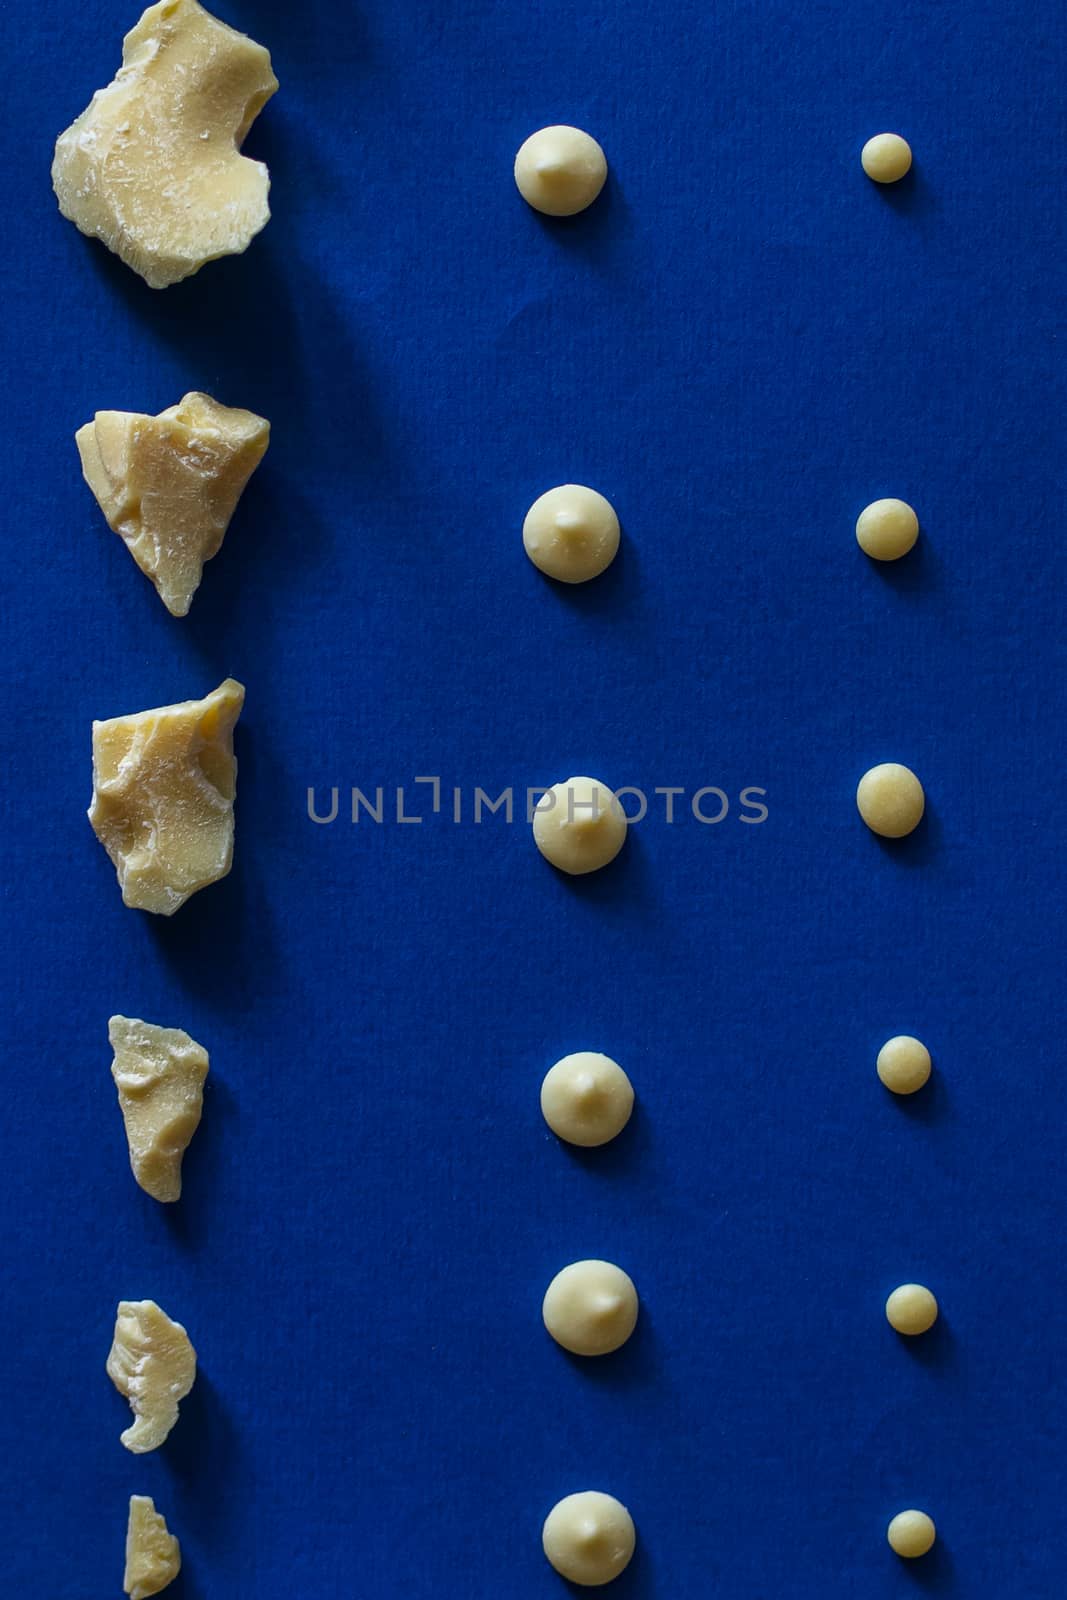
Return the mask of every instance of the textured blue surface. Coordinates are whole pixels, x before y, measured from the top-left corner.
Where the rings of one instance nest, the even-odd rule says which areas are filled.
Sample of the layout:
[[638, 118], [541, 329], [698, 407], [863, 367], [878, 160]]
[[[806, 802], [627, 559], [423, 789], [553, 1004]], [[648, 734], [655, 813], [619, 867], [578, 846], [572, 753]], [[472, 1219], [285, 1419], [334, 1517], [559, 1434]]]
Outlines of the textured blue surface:
[[[270, 46], [282, 87], [247, 142], [272, 167], [274, 220], [246, 254], [158, 295], [58, 216], [47, 176], [53, 139], [115, 70], [130, 5], [7, 0], [0, 11], [5, 77], [6, 661], [12, 692], [3, 819], [7, 1062], [0, 1172], [5, 1389], [0, 1424], [0, 1591], [88, 1600], [119, 1593], [126, 1495], [152, 1492], [183, 1541], [187, 1566], [174, 1600], [539, 1599], [562, 1591], [539, 1551], [540, 1520], [561, 1493], [603, 1486], [633, 1508], [641, 1543], [618, 1600], [775, 1600], [936, 1595], [1056, 1600], [1067, 1584], [1063, 1116], [1063, 462], [1064, 34], [1055, 2], [736, 4], [479, 0], [228, 0], [223, 15]], [[236, 870], [167, 923], [127, 911], [88, 824], [90, 720], [203, 693], [227, 673], [244, 680]], [[193, 387], [270, 417], [274, 441], [185, 622], [169, 618], [81, 484], [72, 434], [97, 408], [160, 409]], [[518, 823], [308, 821], [307, 786], [407, 786], [408, 811], [429, 809], [420, 774], [472, 791], [555, 781], [578, 770], [621, 784], [767, 789], [765, 824], [665, 822], [659, 799], [612, 871], [578, 884], [552, 874]], [[109, 1073], [105, 1020], [114, 1009], [187, 1028], [211, 1050], [213, 1074], [180, 1208], [162, 1210], [133, 1186]], [[152, 1296], [190, 1328], [202, 1375], [166, 1448], [138, 1461], [117, 1444], [128, 1413], [102, 1372], [117, 1298]], [[540, 1293], [559, 1265], [590, 1253], [624, 1264], [643, 1293], [641, 1331], [621, 1356], [589, 1367], [564, 1357], [539, 1327]], [[626, 529], [618, 565], [589, 590], [561, 592], [527, 565], [518, 533], [529, 501], [570, 478], [608, 493]], [[538, 1082], [557, 1055], [586, 1046], [614, 1053], [632, 1074], [641, 1109], [616, 1147], [584, 1156], [557, 1146], [538, 1116]], [[510, 161], [530, 130], [563, 119], [596, 133], [613, 166], [608, 190], [584, 218], [547, 223], [517, 199]], [[880, 759], [908, 761], [927, 783], [930, 818], [912, 842], [886, 849], [857, 822], [854, 783]], [[854, 517], [883, 493], [915, 503], [924, 538], [900, 568], [875, 568], [856, 552]], [[872, 1076], [877, 1046], [900, 1030], [930, 1042], [937, 1079], [913, 1104], [893, 1101]], [[883, 1323], [885, 1292], [913, 1276], [936, 1288], [945, 1316], [929, 1340], [905, 1345]], [[899, 189], [877, 190], [859, 172], [862, 140], [887, 127], [912, 140], [918, 165]], [[927, 1563], [905, 1568], [884, 1546], [887, 1517], [913, 1503], [935, 1514], [943, 1539]]]

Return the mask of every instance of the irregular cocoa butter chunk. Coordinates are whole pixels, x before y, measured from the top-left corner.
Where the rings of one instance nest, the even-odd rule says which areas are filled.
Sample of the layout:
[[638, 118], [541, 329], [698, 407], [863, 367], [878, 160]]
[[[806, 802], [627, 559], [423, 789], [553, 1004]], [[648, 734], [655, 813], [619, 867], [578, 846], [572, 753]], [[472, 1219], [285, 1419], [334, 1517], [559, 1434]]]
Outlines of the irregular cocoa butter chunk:
[[162, 1591], [177, 1577], [181, 1567], [180, 1545], [176, 1537], [170, 1534], [164, 1517], [157, 1512], [152, 1497], [134, 1495], [130, 1497], [126, 1549], [124, 1588], [130, 1600], [146, 1600]]
[[105, 1368], [116, 1388], [128, 1399], [135, 1420], [120, 1437], [124, 1446], [133, 1453], [147, 1453], [162, 1445], [178, 1419], [180, 1401], [190, 1392], [196, 1376], [196, 1354], [183, 1326], [171, 1320], [153, 1300], [119, 1303], [112, 1347]]
[[93, 794], [88, 818], [116, 867], [125, 905], [171, 916], [196, 891], [224, 877], [231, 869], [234, 831], [233, 805], [238, 767], [233, 753], [233, 731], [244, 702], [244, 686], [230, 678], [205, 697], [93, 723]]
[[112, 83], [94, 94], [88, 107], [57, 140], [51, 176], [61, 212], [84, 233], [99, 239], [154, 288], [164, 288], [192, 274], [208, 261], [244, 250], [269, 219], [267, 166], [239, 154], [240, 146], [260, 110], [278, 88], [267, 49], [213, 17], [195, 0], [161, 0], [147, 9], [123, 41], [123, 63]]
[[244, 488], [269, 446], [270, 423], [250, 411], [223, 406], [204, 393], [191, 392], [175, 405], [156, 415], [101, 410], [75, 434], [84, 476], [111, 528], [120, 535], [138, 566], [151, 579], [169, 612], [184, 617], [201, 580], [203, 564], [217, 553]]
[[183, 1030], [159, 1026], [116, 1014], [109, 1021], [109, 1039], [114, 1052], [112, 1072], [125, 1125], [132, 1171], [139, 1186], [162, 1203], [178, 1201], [182, 1190], [182, 1157], [201, 1121], [203, 1088], [209, 1067], [208, 1053]]

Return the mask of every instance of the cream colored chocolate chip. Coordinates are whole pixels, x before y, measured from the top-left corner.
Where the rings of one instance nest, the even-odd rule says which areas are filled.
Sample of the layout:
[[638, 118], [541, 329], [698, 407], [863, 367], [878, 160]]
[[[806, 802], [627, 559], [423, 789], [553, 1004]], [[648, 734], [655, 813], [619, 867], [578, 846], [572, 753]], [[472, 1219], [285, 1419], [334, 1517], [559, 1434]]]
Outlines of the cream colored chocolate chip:
[[524, 548], [532, 563], [548, 576], [568, 584], [583, 583], [599, 575], [610, 565], [619, 548], [620, 532], [618, 518], [609, 501], [595, 490], [581, 485], [565, 484], [547, 491], [536, 500], [526, 515], [523, 530]]
[[585, 210], [600, 194], [607, 176], [607, 162], [602, 148], [589, 134], [568, 125], [554, 125], [541, 129], [528, 137], [517, 153], [514, 169], [515, 181], [521, 195], [536, 210], [550, 216], [569, 216]]
[[147, 9], [123, 42], [123, 62], [113, 82], [94, 94], [89, 106], [57, 140], [51, 176], [61, 212], [85, 234], [98, 238], [155, 289], [188, 277], [211, 259], [242, 252], [269, 219], [267, 167], [240, 155], [238, 150], [256, 116], [278, 87], [266, 49], [218, 20], [194, 0], [161, 0]]
[[109, 1019], [109, 1038], [114, 1054], [112, 1072], [125, 1125], [132, 1171], [139, 1186], [162, 1203], [176, 1202], [182, 1189], [182, 1157], [201, 1121], [204, 1082], [209, 1069], [208, 1053], [185, 1032], [118, 1015]]
[[586, 1051], [573, 1053], [557, 1061], [546, 1075], [541, 1088], [540, 1102], [545, 1121], [559, 1138], [574, 1145], [586, 1147], [600, 1146], [615, 1138], [629, 1122], [634, 1102], [634, 1092], [628, 1076], [616, 1062], [604, 1054]]
[[571, 875], [583, 875], [601, 868], [614, 859], [625, 842], [627, 823], [622, 807], [610, 789], [595, 779], [577, 776], [554, 786], [544, 794], [534, 810], [533, 833], [538, 850], [552, 865]]
[[890, 1522], [887, 1531], [888, 1542], [897, 1555], [907, 1559], [914, 1559], [925, 1555], [934, 1545], [936, 1538], [936, 1529], [933, 1520], [924, 1512], [912, 1508], [898, 1513]]
[[175, 616], [185, 616], [200, 582], [204, 563], [218, 552], [240, 496], [268, 447], [270, 424], [250, 411], [222, 406], [204, 393], [192, 392], [157, 416], [102, 410], [75, 434], [84, 476], [111, 528], [122, 538], [138, 566], [150, 578], [168, 610]]
[[601, 1356], [619, 1349], [630, 1337], [636, 1325], [639, 1307], [637, 1292], [631, 1279], [622, 1269], [607, 1261], [592, 1259], [573, 1263], [562, 1269], [552, 1280], [544, 1297], [542, 1311], [545, 1327], [555, 1341], [570, 1352], [584, 1356]]
[[181, 1556], [179, 1542], [169, 1531], [162, 1515], [157, 1512], [152, 1497], [134, 1495], [130, 1496], [125, 1561], [124, 1588], [130, 1600], [148, 1600], [171, 1584], [181, 1570]]
[[887, 838], [899, 838], [910, 834], [921, 821], [925, 807], [924, 791], [916, 775], [908, 768], [897, 763], [884, 763], [869, 770], [860, 781], [857, 791], [857, 805], [862, 819], [873, 832]]
[[861, 153], [861, 162], [866, 175], [879, 184], [894, 184], [906, 175], [912, 164], [912, 151], [906, 140], [896, 133], [880, 133], [869, 139], [865, 144]]
[[892, 1037], [883, 1045], [878, 1054], [876, 1065], [878, 1076], [885, 1087], [897, 1095], [910, 1095], [922, 1088], [929, 1079], [931, 1071], [931, 1058], [928, 1050], [918, 1039], [906, 1035]]
[[912, 507], [900, 499], [884, 498], [871, 503], [861, 512], [856, 525], [856, 538], [862, 550], [871, 558], [883, 562], [891, 562], [900, 559], [913, 548], [919, 533], [918, 517]]
[[162, 1445], [178, 1419], [180, 1401], [190, 1392], [196, 1376], [196, 1355], [183, 1326], [172, 1321], [153, 1300], [134, 1302], [122, 1301], [118, 1307], [113, 1343], [107, 1362], [107, 1372], [118, 1391], [126, 1397], [135, 1416], [132, 1425], [120, 1436], [124, 1447], [135, 1453], [146, 1453]]
[[937, 1320], [939, 1307], [936, 1298], [928, 1288], [915, 1283], [906, 1283], [894, 1290], [887, 1299], [885, 1310], [886, 1318], [895, 1331], [905, 1336], [914, 1337], [927, 1332]]
[[555, 1505], [544, 1523], [542, 1539], [544, 1552], [550, 1563], [561, 1576], [580, 1586], [602, 1586], [620, 1575], [630, 1562], [635, 1548], [635, 1528], [629, 1512], [616, 1498], [601, 1492], [590, 1490], [569, 1495]]
[[231, 870], [234, 829], [233, 808], [237, 767], [233, 752], [233, 731], [244, 701], [244, 686], [229, 678], [207, 697], [93, 723], [93, 796], [88, 818], [116, 867], [125, 905], [171, 916], [195, 892], [225, 876]]

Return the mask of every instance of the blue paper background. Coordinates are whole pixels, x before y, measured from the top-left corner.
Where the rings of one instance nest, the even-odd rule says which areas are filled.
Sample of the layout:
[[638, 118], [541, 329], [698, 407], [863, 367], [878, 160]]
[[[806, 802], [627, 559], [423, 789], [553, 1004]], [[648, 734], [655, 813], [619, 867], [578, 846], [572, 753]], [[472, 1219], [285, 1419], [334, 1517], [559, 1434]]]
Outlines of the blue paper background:
[[[0, 1412], [1, 1591], [88, 1600], [119, 1593], [126, 1495], [153, 1493], [186, 1551], [175, 1600], [550, 1597], [562, 1590], [539, 1552], [540, 1520], [560, 1494], [603, 1486], [632, 1507], [641, 1543], [618, 1600], [942, 1595], [1054, 1600], [1067, 1582], [1063, 1122], [1063, 261], [1064, 31], [1054, 0], [813, 4], [471, 0], [227, 0], [223, 15], [270, 46], [282, 86], [246, 145], [272, 167], [274, 220], [247, 253], [160, 295], [59, 218], [47, 177], [53, 139], [112, 75], [137, 8], [111, 0], [58, 7], [11, 0], [0, 11], [5, 67], [5, 649], [10, 691], [3, 832], [9, 1037], [2, 1142], [4, 1400]], [[91, 720], [203, 693], [228, 673], [244, 681], [235, 872], [167, 922], [126, 910], [88, 823]], [[193, 387], [271, 418], [273, 441], [186, 621], [169, 618], [81, 484], [72, 433], [99, 408], [159, 410]], [[309, 822], [306, 787], [408, 785], [432, 773], [465, 790], [554, 782], [578, 770], [621, 784], [767, 788], [766, 824], [665, 822], [660, 800], [607, 874], [564, 882], [502, 818], [415, 826]], [[213, 1074], [180, 1208], [162, 1210], [133, 1186], [108, 1067], [106, 1017], [116, 1010], [187, 1028], [210, 1048]], [[188, 1325], [202, 1374], [165, 1449], [137, 1460], [117, 1444], [128, 1413], [102, 1372], [117, 1299], [148, 1295]], [[588, 590], [560, 591], [525, 562], [518, 530], [534, 496], [569, 478], [599, 486], [619, 508], [626, 539], [616, 567]], [[572, 1362], [541, 1331], [539, 1298], [555, 1269], [589, 1253], [620, 1261], [643, 1293], [640, 1333], [615, 1360]], [[540, 1076], [562, 1052], [606, 1049], [632, 1073], [640, 1110], [617, 1146], [585, 1156], [557, 1145], [537, 1110]], [[594, 131], [612, 162], [608, 190], [585, 217], [556, 224], [527, 210], [510, 180], [513, 151], [532, 129], [560, 119]], [[884, 848], [859, 824], [851, 797], [862, 770], [882, 758], [908, 761], [926, 781], [930, 818], [910, 843]], [[899, 568], [866, 563], [851, 534], [861, 506], [886, 493], [917, 505], [924, 537]], [[937, 1078], [914, 1103], [886, 1096], [872, 1073], [877, 1046], [900, 1030], [930, 1042]], [[927, 1341], [904, 1344], [883, 1323], [884, 1294], [909, 1277], [932, 1284], [945, 1314]], [[915, 174], [892, 191], [864, 180], [858, 150], [883, 127], [913, 141]], [[906, 1567], [884, 1545], [886, 1519], [912, 1503], [937, 1517], [937, 1553]]]

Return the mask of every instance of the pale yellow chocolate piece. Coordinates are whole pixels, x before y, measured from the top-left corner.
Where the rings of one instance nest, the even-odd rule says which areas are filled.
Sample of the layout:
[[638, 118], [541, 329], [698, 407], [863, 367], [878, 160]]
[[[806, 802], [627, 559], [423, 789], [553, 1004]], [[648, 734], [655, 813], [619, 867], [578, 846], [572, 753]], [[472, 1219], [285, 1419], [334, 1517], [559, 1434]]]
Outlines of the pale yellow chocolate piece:
[[95, 93], [89, 106], [57, 140], [51, 176], [61, 212], [85, 234], [98, 238], [155, 289], [188, 277], [209, 260], [243, 251], [269, 219], [267, 166], [237, 153], [251, 125], [278, 86], [267, 50], [209, 14], [196, 0], [161, 0], [147, 9], [123, 42], [123, 64], [111, 84]]
[[913, 1337], [926, 1333], [935, 1323], [939, 1314], [938, 1302], [930, 1290], [921, 1284], [908, 1283], [899, 1286], [888, 1297], [885, 1308], [886, 1318], [895, 1331], [906, 1336]]
[[583, 1147], [597, 1147], [615, 1138], [629, 1122], [634, 1102], [634, 1092], [627, 1074], [613, 1059], [599, 1052], [575, 1052], [556, 1062], [546, 1075], [541, 1087], [540, 1104], [545, 1120], [554, 1133], [566, 1142]]
[[628, 1341], [635, 1328], [639, 1309], [638, 1295], [632, 1280], [621, 1268], [607, 1261], [592, 1259], [573, 1263], [562, 1269], [552, 1280], [544, 1297], [542, 1311], [545, 1327], [554, 1340], [569, 1352], [584, 1356], [601, 1356], [615, 1351]]
[[856, 525], [856, 538], [862, 550], [872, 559], [884, 562], [897, 561], [913, 548], [919, 534], [919, 522], [914, 509], [904, 501], [894, 498], [884, 498], [871, 503], [861, 512]]
[[595, 779], [577, 776], [554, 786], [544, 794], [534, 810], [533, 833], [538, 850], [552, 865], [571, 875], [581, 875], [600, 869], [614, 859], [625, 842], [627, 823], [622, 807], [611, 790]]
[[208, 1053], [185, 1032], [118, 1015], [109, 1019], [109, 1039], [114, 1052], [112, 1072], [125, 1125], [132, 1171], [139, 1186], [162, 1203], [178, 1201], [182, 1188], [182, 1157], [201, 1121], [204, 1082], [209, 1068]]
[[233, 731], [244, 701], [244, 686], [229, 678], [207, 697], [93, 723], [93, 796], [88, 818], [116, 867], [125, 905], [170, 916], [196, 891], [220, 879], [231, 870], [234, 829], [233, 811], [237, 766], [233, 753]]
[[124, 1588], [130, 1600], [146, 1600], [162, 1591], [177, 1577], [181, 1567], [180, 1543], [168, 1530], [164, 1517], [156, 1511], [153, 1498], [134, 1494], [130, 1498], [125, 1563]]
[[514, 168], [515, 181], [521, 195], [534, 210], [550, 216], [569, 216], [585, 210], [600, 194], [607, 176], [607, 162], [601, 146], [587, 133], [568, 125], [553, 125], [539, 130], [528, 137], [517, 153]]
[[861, 779], [857, 789], [857, 805], [862, 819], [873, 832], [887, 838], [899, 838], [910, 834], [921, 821], [925, 807], [924, 791], [916, 775], [908, 768], [897, 763], [885, 763], [870, 769]]
[[550, 577], [569, 584], [583, 583], [599, 575], [610, 565], [619, 548], [620, 532], [618, 518], [609, 501], [595, 490], [582, 485], [566, 484], [546, 491], [531, 506], [524, 521], [523, 540], [526, 553], [536, 567]]
[[911, 1036], [896, 1036], [887, 1041], [878, 1053], [876, 1068], [879, 1078], [886, 1088], [899, 1095], [910, 1095], [922, 1088], [930, 1077], [932, 1065], [929, 1051], [919, 1040]]
[[590, 1490], [569, 1495], [555, 1504], [544, 1524], [542, 1538], [544, 1552], [549, 1562], [561, 1576], [578, 1585], [589, 1587], [605, 1585], [621, 1574], [633, 1556], [636, 1538], [633, 1521], [627, 1509], [615, 1498], [602, 1492]]
[[169, 612], [184, 617], [201, 580], [203, 564], [218, 552], [240, 496], [269, 445], [269, 422], [246, 409], [224, 407], [204, 393], [192, 392], [157, 416], [104, 410], [75, 433], [83, 474], [110, 527], [121, 536], [138, 566], [151, 579]]
[[895, 183], [906, 175], [912, 164], [912, 153], [909, 143], [896, 133], [880, 133], [869, 139], [865, 144], [861, 153], [861, 162], [864, 171], [872, 180], [881, 184]]
[[196, 1355], [183, 1326], [172, 1321], [153, 1300], [119, 1303], [113, 1343], [106, 1365], [108, 1375], [118, 1390], [126, 1397], [135, 1416], [132, 1425], [120, 1436], [124, 1447], [135, 1453], [147, 1453], [162, 1445], [178, 1419], [179, 1403], [192, 1389], [196, 1373]]
[[914, 1559], [924, 1556], [933, 1546], [936, 1539], [936, 1528], [934, 1522], [926, 1513], [919, 1510], [910, 1509], [898, 1513], [891, 1521], [887, 1530], [887, 1538], [890, 1546], [897, 1555], [906, 1559]]

